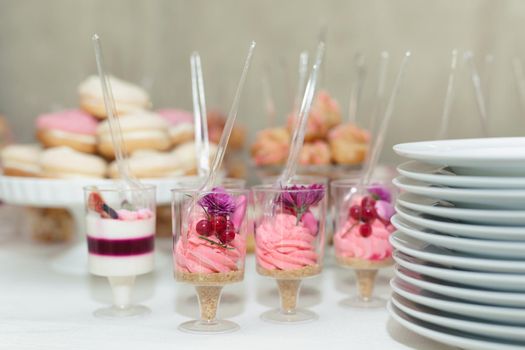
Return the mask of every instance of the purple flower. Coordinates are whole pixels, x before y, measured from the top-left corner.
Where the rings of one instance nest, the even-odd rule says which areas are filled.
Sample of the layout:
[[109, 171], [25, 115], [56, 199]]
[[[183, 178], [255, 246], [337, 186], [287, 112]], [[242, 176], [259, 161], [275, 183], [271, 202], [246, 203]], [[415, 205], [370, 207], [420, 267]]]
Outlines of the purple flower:
[[219, 215], [224, 216], [231, 215], [235, 211], [236, 207], [234, 198], [230, 195], [221, 187], [217, 187], [212, 189], [212, 191], [199, 199], [198, 204], [210, 215]]
[[395, 210], [392, 204], [386, 201], [382, 200], [378, 200], [375, 205], [375, 207], [377, 214], [379, 218], [386, 222], [390, 222], [391, 217], [395, 214]]
[[281, 193], [276, 199], [276, 204], [281, 205], [283, 209], [288, 210], [297, 215], [299, 222], [301, 219], [302, 215], [308, 211], [311, 206], [315, 205], [321, 201], [325, 194], [324, 184], [313, 184], [309, 186], [299, 185], [301, 186], [294, 185], [285, 187]]
[[391, 203], [392, 197], [390, 190], [385, 186], [384, 186], [377, 184], [371, 186], [367, 188], [367, 191], [375, 198], [373, 199], [385, 201], [389, 203]]

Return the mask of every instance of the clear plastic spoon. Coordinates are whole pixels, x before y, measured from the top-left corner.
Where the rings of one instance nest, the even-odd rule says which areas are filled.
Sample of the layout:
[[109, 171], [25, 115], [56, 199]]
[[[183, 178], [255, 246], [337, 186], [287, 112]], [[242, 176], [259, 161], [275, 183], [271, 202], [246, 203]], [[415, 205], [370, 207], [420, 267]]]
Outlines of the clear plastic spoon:
[[319, 71], [323, 58], [325, 47], [324, 42], [320, 42], [317, 50], [316, 59], [305, 90], [300, 109], [296, 126], [292, 138], [289, 155], [284, 169], [275, 186], [286, 186], [295, 175], [297, 168], [300, 151], [303, 146], [307, 123], [316, 89]]
[[442, 139], [446, 138], [448, 128], [450, 112], [451, 107], [453, 99], [454, 78], [457, 64], [458, 49], [452, 50], [452, 54], [450, 70], [448, 80], [446, 93], [444, 102], [444, 106], [441, 118], [440, 128], [437, 134], [437, 139]]
[[411, 55], [411, 54], [408, 50], [404, 56], [390, 95], [388, 103], [386, 107], [384, 116], [382, 120], [371, 152], [370, 159], [365, 170], [364, 174], [361, 178], [359, 187], [365, 186], [369, 184], [373, 173], [377, 165], [383, 146], [386, 134], [394, 109], [397, 95], [399, 91], [400, 85], [404, 75], [406, 65]]
[[357, 53], [354, 58], [354, 71], [352, 79], [350, 95], [348, 113], [348, 121], [353, 124], [357, 124], [357, 117], [359, 108], [360, 100], [364, 83], [366, 77], [365, 60], [364, 55]]
[[248, 71], [252, 58], [256, 43], [252, 41], [246, 58], [241, 76], [228, 117], [223, 130], [218, 147], [209, 175], [203, 185], [200, 191], [206, 191], [210, 190], [215, 181], [218, 172], [222, 163], [227, 147], [228, 143], [237, 115], [240, 102], [240, 99]]
[[124, 189], [142, 189], [143, 187], [141, 183], [131, 174], [127, 160], [123, 154], [127, 155], [120, 125], [113, 96], [109, 77], [105, 71], [105, 65], [103, 57], [101, 44], [99, 34], [94, 34], [92, 38], [94, 46], [97, 67], [101, 83], [104, 101], [109, 123], [110, 133], [116, 158], [117, 165]]
[[203, 177], [208, 176], [210, 171], [209, 156], [210, 149], [209, 145], [207, 121], [207, 116], [204, 85], [201, 61], [200, 55], [196, 52], [193, 52], [190, 59], [192, 82], [192, 95], [194, 115], [194, 126], [195, 150], [198, 162], [197, 166], [199, 177]]
[[464, 54], [464, 58], [465, 62], [469, 65], [471, 72], [471, 78], [474, 90], [481, 123], [483, 136], [486, 137], [488, 136], [488, 118], [486, 110], [486, 103], [482, 87], [481, 80], [474, 61], [472, 52], [469, 51]]
[[307, 79], [306, 79], [308, 72], [308, 67], [309, 55], [307, 51], [304, 51], [300, 53], [299, 59], [298, 76], [298, 83], [296, 95], [294, 102], [294, 110], [297, 110], [300, 106], [301, 100], [300, 100], [304, 93], [305, 86]]

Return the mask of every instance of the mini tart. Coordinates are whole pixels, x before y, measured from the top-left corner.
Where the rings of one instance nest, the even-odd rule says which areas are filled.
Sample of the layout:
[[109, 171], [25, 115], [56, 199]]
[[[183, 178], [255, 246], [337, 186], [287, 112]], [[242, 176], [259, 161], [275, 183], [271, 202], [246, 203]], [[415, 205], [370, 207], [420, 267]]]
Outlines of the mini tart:
[[40, 160], [40, 166], [42, 170], [42, 176], [52, 178], [102, 178], [106, 176], [107, 168], [106, 162], [101, 158], [97, 156], [83, 153], [68, 147], [60, 147], [50, 148], [43, 151]]
[[259, 131], [256, 136], [255, 142], [251, 145], [251, 155], [253, 160], [257, 166], [276, 165], [284, 164], [288, 156], [291, 140], [291, 136], [286, 128], [271, 128]]
[[[145, 90], [138, 86], [110, 75], [110, 82], [118, 116], [135, 110], [149, 108], [151, 104], [149, 95]], [[97, 75], [92, 75], [79, 85], [78, 90], [80, 102], [80, 107], [88, 113], [98, 118], [103, 119], [107, 117], [100, 80]]]
[[68, 146], [78, 151], [88, 153], [95, 153], [96, 149], [96, 130], [98, 122], [95, 118], [81, 110], [65, 110], [60, 112], [54, 113], [43, 114], [39, 116], [36, 121], [37, 133], [37, 139], [41, 142], [44, 147]]
[[[134, 153], [129, 157], [128, 162], [130, 170], [132, 175], [138, 178], [152, 178], [171, 177], [184, 175], [184, 172], [181, 168], [178, 161], [171, 153], [154, 151], [142, 150]], [[116, 160], [109, 165], [109, 176], [112, 178], [119, 178], [120, 176], [116, 162]]]
[[330, 164], [331, 160], [331, 152], [328, 144], [322, 141], [316, 141], [312, 143], [305, 143], [302, 148], [300, 152], [299, 160], [299, 164], [304, 165], [326, 165]]
[[[172, 156], [176, 159], [179, 169], [183, 172], [184, 175], [197, 175], [197, 157], [195, 151], [195, 146], [194, 142], [188, 142], [177, 147], [171, 152]], [[213, 160], [217, 151], [217, 145], [210, 143], [210, 148], [209, 152], [210, 162]]]
[[[168, 149], [172, 146], [168, 133], [168, 123], [161, 117], [157, 114], [142, 110], [119, 117], [122, 134], [127, 150], [130, 154], [138, 150], [150, 150], [163, 151]], [[108, 159], [113, 159], [115, 158], [113, 145], [110, 132], [109, 121], [106, 120], [101, 123], [97, 129], [98, 141], [98, 149], [99, 153]]]
[[42, 150], [39, 145], [27, 144], [26, 145], [20, 144], [16, 144], [10, 145], [2, 149], [0, 156], [4, 174], [8, 176], [32, 177], [36, 177], [40, 176], [41, 172], [39, 161]]

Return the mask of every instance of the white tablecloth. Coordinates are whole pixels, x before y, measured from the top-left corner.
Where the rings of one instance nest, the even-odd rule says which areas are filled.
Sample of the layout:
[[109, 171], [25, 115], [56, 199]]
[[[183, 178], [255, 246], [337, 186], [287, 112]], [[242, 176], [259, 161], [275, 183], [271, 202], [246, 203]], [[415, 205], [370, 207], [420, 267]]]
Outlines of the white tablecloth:
[[[69, 275], [58, 270], [51, 262], [64, 250], [64, 246], [40, 245], [17, 240], [0, 243], [0, 349], [171, 349], [251, 349], [333, 349], [337, 347], [349, 349], [449, 349], [444, 346], [421, 337], [403, 328], [390, 318], [385, 309], [359, 310], [344, 308], [338, 305], [339, 301], [355, 290], [352, 272], [335, 267], [331, 255], [326, 258], [325, 269], [322, 275], [305, 281], [300, 298], [300, 305], [316, 312], [320, 316], [318, 321], [299, 325], [280, 325], [265, 323], [258, 315], [279, 304], [275, 281], [256, 275], [253, 256], [247, 258], [245, 282], [225, 287], [219, 316], [237, 322], [242, 328], [237, 333], [209, 336], [186, 334], [176, 329], [179, 323], [198, 316], [198, 305], [191, 286], [180, 284], [173, 280], [170, 259], [168, 252], [169, 242], [163, 242], [164, 247], [158, 247], [160, 259], [155, 273], [138, 278], [134, 296], [135, 302], [151, 307], [152, 313], [142, 318], [111, 320], [98, 319], [91, 314], [94, 310], [111, 302], [110, 287], [105, 279], [86, 275]], [[389, 295], [387, 284], [392, 273], [390, 269], [380, 273], [378, 281], [378, 292], [383, 295]]]

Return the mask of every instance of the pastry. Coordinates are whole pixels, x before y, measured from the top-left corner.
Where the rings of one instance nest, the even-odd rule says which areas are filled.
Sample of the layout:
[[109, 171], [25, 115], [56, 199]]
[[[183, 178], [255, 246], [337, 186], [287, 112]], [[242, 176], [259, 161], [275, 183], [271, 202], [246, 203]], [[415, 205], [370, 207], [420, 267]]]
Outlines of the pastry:
[[351, 165], [360, 164], [366, 159], [367, 154], [370, 141], [370, 135], [366, 130], [360, 129], [353, 124], [347, 122], [336, 127], [329, 132], [328, 137], [332, 158], [335, 163]]
[[[161, 151], [168, 150], [171, 146], [171, 141], [168, 132], [168, 122], [163, 118], [157, 114], [143, 110], [140, 110], [120, 117], [119, 120], [123, 138], [127, 150], [130, 154], [138, 150], [154, 150]], [[109, 120], [106, 120], [98, 125], [97, 134], [99, 138], [98, 149], [101, 154], [108, 159], [114, 159], [114, 152], [109, 125]]]
[[[217, 144], [219, 143], [226, 120], [226, 117], [218, 111], [212, 110], [207, 113], [208, 134], [210, 142]], [[245, 132], [244, 128], [236, 125], [232, 130], [229, 140], [228, 145], [228, 149], [240, 149], [243, 147], [245, 140]]]
[[78, 151], [89, 153], [94, 153], [96, 150], [96, 131], [98, 123], [95, 118], [81, 110], [64, 110], [64, 111], [39, 115], [36, 121], [37, 137], [44, 147], [68, 146]]
[[[128, 159], [129, 168], [132, 175], [138, 178], [150, 178], [173, 177], [184, 175], [184, 170], [179, 160], [169, 152], [161, 152], [150, 150], [140, 150], [133, 153]], [[109, 176], [112, 178], [120, 178], [118, 167], [116, 161], [113, 161], [109, 167]]]
[[[176, 160], [180, 170], [186, 175], [197, 175], [197, 157], [195, 151], [195, 146], [194, 142], [188, 142], [177, 147], [170, 153]], [[210, 158], [210, 162], [213, 160], [217, 151], [217, 145], [210, 143], [210, 148], [209, 152]]]
[[[135, 85], [112, 76], [110, 76], [110, 83], [113, 97], [115, 101], [116, 109], [119, 116], [135, 110], [149, 108], [151, 104], [150, 98], [145, 90]], [[80, 99], [80, 107], [88, 113], [98, 118], [105, 119], [107, 116], [102, 90], [101, 83], [98, 75], [92, 75], [80, 84], [78, 91]]]
[[59, 208], [27, 208], [29, 225], [29, 229], [31, 232], [31, 238], [36, 241], [44, 243], [56, 243], [69, 241], [73, 238], [75, 230], [75, 224], [74, 219], [71, 214], [67, 209]]
[[40, 158], [41, 176], [51, 178], [102, 178], [106, 176], [107, 168], [106, 162], [100, 157], [93, 155], [80, 152], [68, 147], [58, 147], [50, 148], [43, 151]]
[[169, 124], [168, 132], [171, 139], [173, 145], [178, 145], [187, 142], [192, 141], [194, 137], [193, 114], [189, 112], [183, 110], [173, 109], [162, 109], [157, 111], [157, 113], [167, 120]]
[[4, 147], [1, 151], [1, 161], [4, 174], [10, 176], [36, 177], [40, 176], [41, 172], [39, 161], [42, 150], [39, 145], [27, 144], [15, 144]]
[[[317, 95], [313, 103], [307, 123], [305, 138], [307, 142], [325, 138], [330, 129], [341, 123], [342, 117], [340, 108], [336, 100], [331, 97], [326, 91], [320, 91]], [[295, 111], [288, 117], [288, 128], [290, 131], [295, 130], [297, 118], [297, 111]]]
[[252, 158], [256, 165], [260, 166], [269, 165], [278, 165], [286, 163], [290, 146], [291, 138], [290, 134], [286, 128], [274, 128], [262, 130], [257, 133], [255, 141], [251, 148], [251, 152]]
[[9, 144], [13, 143], [13, 136], [12, 131], [7, 121], [4, 117], [0, 115], [0, 148], [4, 147]]
[[299, 159], [299, 164], [304, 165], [327, 165], [331, 163], [331, 154], [330, 149], [327, 143], [318, 140], [311, 143], [305, 143], [302, 148], [300, 152]]

